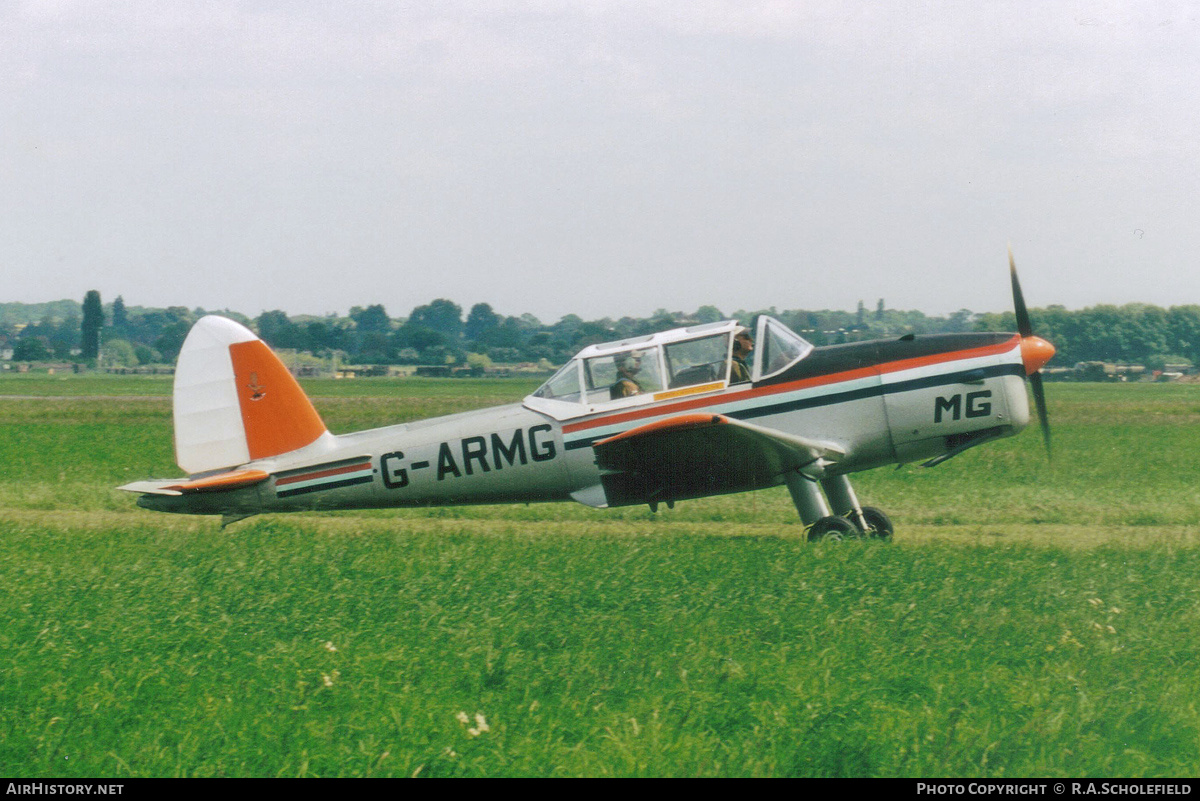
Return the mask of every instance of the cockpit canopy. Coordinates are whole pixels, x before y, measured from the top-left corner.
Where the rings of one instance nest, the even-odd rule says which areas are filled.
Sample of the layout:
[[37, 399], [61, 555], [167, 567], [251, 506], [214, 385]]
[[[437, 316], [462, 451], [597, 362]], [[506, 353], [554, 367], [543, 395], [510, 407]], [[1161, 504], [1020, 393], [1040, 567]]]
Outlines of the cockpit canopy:
[[781, 372], [809, 354], [813, 346], [773, 318], [759, 316], [752, 359], [743, 370], [734, 370], [734, 337], [743, 326], [733, 320], [681, 328], [646, 336], [587, 346], [525, 400], [526, 406], [561, 420], [595, 412], [720, 391], [741, 383], [758, 381]]

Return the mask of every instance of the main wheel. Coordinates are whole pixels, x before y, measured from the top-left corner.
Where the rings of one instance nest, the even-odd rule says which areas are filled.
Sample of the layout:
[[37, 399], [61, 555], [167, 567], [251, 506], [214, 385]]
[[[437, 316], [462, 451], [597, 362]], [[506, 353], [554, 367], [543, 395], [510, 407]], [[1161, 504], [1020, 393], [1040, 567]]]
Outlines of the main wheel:
[[865, 533], [868, 537], [888, 540], [892, 538], [894, 529], [891, 519], [881, 510], [874, 507], [863, 507], [861, 511], [868, 527]]
[[809, 528], [808, 537], [809, 542], [822, 539], [837, 540], [860, 538], [862, 534], [855, 525], [845, 518], [836, 516], [827, 516], [819, 519]]

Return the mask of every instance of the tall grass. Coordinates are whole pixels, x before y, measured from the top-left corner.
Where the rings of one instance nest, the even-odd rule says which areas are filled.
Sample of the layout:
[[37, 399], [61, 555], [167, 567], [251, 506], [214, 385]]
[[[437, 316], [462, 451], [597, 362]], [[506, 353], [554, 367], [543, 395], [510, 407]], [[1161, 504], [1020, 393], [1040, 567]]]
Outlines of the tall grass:
[[1191, 640], [1198, 621], [1198, 550], [1164, 545], [1063, 550], [1031, 545], [910, 547], [858, 543], [813, 547], [789, 537], [734, 537], [563, 530], [548, 534], [515, 523], [430, 534], [413, 525], [358, 524], [347, 529], [269, 519], [217, 534], [201, 527], [4, 525], [0, 530], [9, 592], [3, 598], [0, 765], [14, 775], [1096, 775], [1168, 775], [1194, 772], [1198, 727], [1195, 696], [1200, 674]]
[[[0, 400], [0, 773], [12, 776], [438, 776], [527, 775], [974, 776], [1191, 775], [1198, 750], [1200, 666], [1192, 642], [1200, 626], [1200, 554], [1194, 460], [1200, 404], [1191, 387], [1050, 387], [1057, 460], [1048, 466], [1034, 432], [976, 449], [936, 469], [877, 470], [856, 478], [860, 496], [894, 515], [896, 542], [805, 544], [786, 493], [779, 490], [691, 502], [654, 514], [643, 508], [598, 511], [571, 504], [267, 516], [220, 529], [215, 521], [139, 511], [114, 485], [146, 475], [174, 475], [167, 399]], [[366, 415], [351, 400], [313, 394], [332, 429], [386, 412], [386, 396]], [[473, 403], [447, 380], [408, 401], [427, 410]]]

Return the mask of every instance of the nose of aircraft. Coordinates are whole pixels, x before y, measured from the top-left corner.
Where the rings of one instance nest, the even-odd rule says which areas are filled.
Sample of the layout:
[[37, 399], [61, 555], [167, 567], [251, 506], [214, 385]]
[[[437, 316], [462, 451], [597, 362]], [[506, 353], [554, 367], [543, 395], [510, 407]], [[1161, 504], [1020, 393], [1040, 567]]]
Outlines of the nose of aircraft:
[[1053, 345], [1038, 336], [1023, 336], [1021, 340], [1021, 352], [1026, 374], [1031, 375], [1035, 373], [1055, 355], [1056, 351]]

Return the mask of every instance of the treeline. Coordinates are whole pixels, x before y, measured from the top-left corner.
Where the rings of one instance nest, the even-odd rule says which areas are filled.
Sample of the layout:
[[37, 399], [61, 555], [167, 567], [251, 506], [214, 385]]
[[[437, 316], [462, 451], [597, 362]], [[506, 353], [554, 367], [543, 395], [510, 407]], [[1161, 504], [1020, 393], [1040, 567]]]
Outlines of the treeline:
[[[1081, 362], [1096, 361], [1144, 365], [1149, 368], [1162, 369], [1165, 364], [1200, 364], [1200, 305], [1180, 305], [1165, 309], [1154, 305], [1135, 303], [1120, 306], [1102, 305], [1074, 311], [1055, 305], [1047, 308], [1029, 310], [1035, 333], [1055, 345], [1057, 352], [1053, 365], [1069, 367]], [[977, 315], [974, 324], [977, 330], [1016, 330], [1015, 316], [1010, 313]]]
[[[817, 345], [904, 335], [972, 331], [1015, 331], [1014, 314], [975, 313], [964, 309], [944, 317], [887, 309], [882, 299], [870, 311], [861, 302], [856, 311], [738, 310], [728, 314], [711, 305], [689, 313], [660, 309], [649, 317], [587, 320], [571, 313], [548, 325], [532, 315], [505, 316], [484, 302], [466, 311], [451, 300], [438, 299], [412, 309], [406, 317], [392, 317], [381, 304], [352, 308], [347, 316], [290, 316], [282, 310], [266, 311], [254, 318], [226, 310], [216, 311], [254, 329], [270, 346], [356, 364], [444, 364], [537, 363], [547, 368], [562, 363], [587, 344], [648, 334], [675, 327], [735, 318], [748, 325], [758, 313], [769, 313]], [[1200, 305], [1177, 306], [1166, 309], [1142, 303], [1119, 306], [1099, 306], [1073, 311], [1057, 306], [1030, 310], [1035, 332], [1057, 346], [1055, 365], [1069, 367], [1080, 361], [1135, 363], [1157, 368], [1169, 363], [1200, 363]], [[98, 329], [103, 364], [131, 366], [174, 362], [192, 324], [209, 311], [203, 309], [127, 307], [121, 297], [103, 306]], [[61, 301], [34, 307], [42, 316], [30, 323], [31, 304], [0, 304], [0, 347], [12, 347], [14, 360], [87, 359], [88, 316], [86, 304]]]

